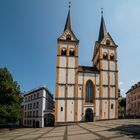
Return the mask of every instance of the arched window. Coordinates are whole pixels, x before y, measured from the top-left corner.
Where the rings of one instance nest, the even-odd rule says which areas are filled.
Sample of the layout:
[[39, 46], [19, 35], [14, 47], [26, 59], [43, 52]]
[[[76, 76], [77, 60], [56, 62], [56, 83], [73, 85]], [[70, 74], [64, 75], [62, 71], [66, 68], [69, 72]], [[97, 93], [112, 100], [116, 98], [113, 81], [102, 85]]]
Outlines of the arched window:
[[71, 40], [71, 35], [69, 34], [66, 35], [66, 40]]
[[108, 57], [107, 53], [103, 53], [103, 59], [108, 59]]
[[61, 53], [62, 56], [66, 56], [66, 49], [64, 48], [62, 48]]
[[86, 102], [93, 103], [93, 85], [92, 81], [88, 80], [86, 84]]
[[106, 40], [106, 45], [110, 46], [108, 45], [110, 45], [110, 40]]
[[110, 56], [110, 60], [114, 60], [114, 55], [112, 53]]
[[111, 109], [115, 108], [114, 107], [112, 103], [111, 105]]
[[74, 49], [70, 49], [69, 55], [71, 56], [75, 56], [75, 54]]

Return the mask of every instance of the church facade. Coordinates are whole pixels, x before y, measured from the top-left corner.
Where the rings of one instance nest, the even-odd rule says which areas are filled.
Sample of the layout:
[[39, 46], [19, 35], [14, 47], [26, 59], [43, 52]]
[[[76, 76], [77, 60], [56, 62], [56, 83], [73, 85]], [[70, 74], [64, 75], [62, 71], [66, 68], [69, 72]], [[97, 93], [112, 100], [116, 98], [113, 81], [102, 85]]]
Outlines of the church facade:
[[98, 41], [95, 42], [93, 53], [92, 66], [79, 66], [78, 61], [78, 57], [79, 41], [72, 30], [70, 13], [70, 9], [69, 9], [63, 34], [58, 38], [57, 55], [56, 78], [55, 108], [55, 123], [77, 122], [88, 121], [100, 120], [109, 119], [118, 119], [118, 69], [117, 62], [118, 64], [117, 57], [117, 46], [110, 35], [107, 31], [105, 24], [104, 19], [102, 14], [100, 26], [99, 33]]

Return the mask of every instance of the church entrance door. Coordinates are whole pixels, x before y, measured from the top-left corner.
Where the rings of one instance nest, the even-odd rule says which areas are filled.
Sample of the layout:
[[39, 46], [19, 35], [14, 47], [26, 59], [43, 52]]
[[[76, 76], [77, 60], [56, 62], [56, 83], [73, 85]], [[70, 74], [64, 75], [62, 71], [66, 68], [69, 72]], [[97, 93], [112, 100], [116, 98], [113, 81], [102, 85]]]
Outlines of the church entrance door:
[[87, 108], [89, 109], [86, 109], [85, 116], [85, 121], [88, 122], [93, 122], [93, 110], [91, 108]]

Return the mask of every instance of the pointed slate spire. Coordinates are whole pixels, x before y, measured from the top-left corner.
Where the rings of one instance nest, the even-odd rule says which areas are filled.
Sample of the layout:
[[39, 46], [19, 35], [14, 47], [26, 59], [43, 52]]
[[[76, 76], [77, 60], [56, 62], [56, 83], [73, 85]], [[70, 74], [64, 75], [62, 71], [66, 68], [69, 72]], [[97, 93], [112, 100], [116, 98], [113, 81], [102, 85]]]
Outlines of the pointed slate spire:
[[64, 31], [68, 28], [72, 29], [71, 28], [71, 20], [70, 13], [71, 3], [69, 1], [69, 9], [67, 17], [65, 26]]
[[107, 33], [106, 27], [103, 16], [103, 9], [102, 9], [101, 13], [102, 17], [101, 15], [101, 20], [100, 27], [98, 40], [99, 42], [102, 41], [102, 40]]

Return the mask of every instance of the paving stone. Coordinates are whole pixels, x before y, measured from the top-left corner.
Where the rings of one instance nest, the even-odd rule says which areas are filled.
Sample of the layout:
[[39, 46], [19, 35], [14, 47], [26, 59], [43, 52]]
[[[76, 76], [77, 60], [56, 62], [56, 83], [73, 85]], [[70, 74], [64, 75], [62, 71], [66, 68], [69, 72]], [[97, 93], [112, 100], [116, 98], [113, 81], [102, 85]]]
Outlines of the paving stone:
[[45, 140], [45, 139], [50, 140], [61, 140], [65, 139], [74, 140], [89, 140], [100, 139], [105, 140], [103, 139], [110, 140], [129, 140], [140, 139], [140, 119], [135, 119], [137, 120], [131, 119], [132, 120], [127, 119], [125, 120], [117, 120], [99, 121], [87, 123], [81, 123], [77, 125], [64, 126], [60, 127], [55, 127], [35, 128], [23, 128], [11, 130], [7, 129], [0, 129], [0, 140]]
[[53, 137], [49, 138], [45, 137], [47, 138], [40, 138], [36, 140], [63, 140], [63, 137]]
[[68, 136], [68, 140], [88, 140], [101, 139], [97, 136], [89, 133], [87, 134], [83, 134], [71, 136]]
[[28, 140], [36, 138], [40, 135], [33, 134], [31, 135], [26, 135], [15, 138], [14, 140], [16, 140], [25, 139], [23, 140], [30, 139]]

